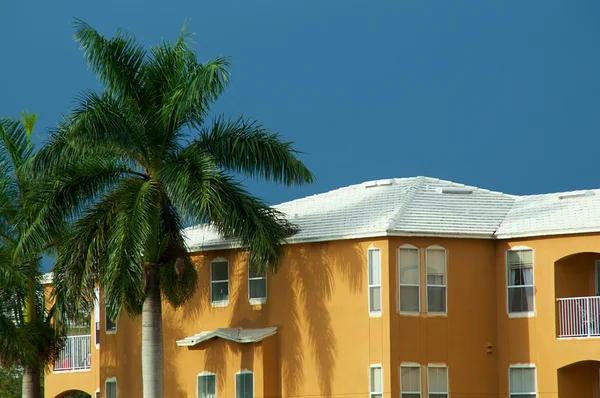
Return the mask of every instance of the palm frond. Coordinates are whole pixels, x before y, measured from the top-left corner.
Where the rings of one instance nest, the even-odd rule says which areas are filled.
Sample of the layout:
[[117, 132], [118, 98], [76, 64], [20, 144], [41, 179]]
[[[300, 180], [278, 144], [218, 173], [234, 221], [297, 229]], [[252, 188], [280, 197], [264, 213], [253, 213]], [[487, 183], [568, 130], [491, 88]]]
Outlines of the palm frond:
[[193, 149], [205, 151], [213, 156], [220, 167], [255, 178], [260, 178], [289, 185], [298, 185], [312, 183], [314, 176], [304, 164], [297, 158], [299, 152], [293, 149], [293, 143], [283, 141], [278, 134], [271, 132], [256, 121], [240, 118], [233, 120], [227, 120], [223, 117], [219, 117], [214, 122], [212, 126], [201, 129], [199, 139], [193, 143]]
[[143, 84], [140, 75], [146, 55], [144, 48], [139, 44], [131, 33], [119, 29], [113, 38], [107, 39], [86, 23], [76, 18], [74, 24], [75, 30], [74, 40], [78, 42], [92, 71], [107, 88], [110, 94], [122, 98], [138, 101], [144, 99]]
[[16, 248], [17, 254], [46, 250], [53, 237], [60, 235], [65, 223], [82, 215], [86, 208], [104, 193], [129, 176], [138, 176], [139, 174], [127, 166], [116, 163], [97, 155], [90, 155], [84, 158], [67, 159], [55, 170], [53, 175], [46, 176], [43, 183], [37, 186], [38, 191], [35, 197], [31, 198], [29, 204], [32, 217], [27, 230], [23, 234]]
[[7, 165], [12, 165], [10, 166], [12, 172], [17, 172], [30, 156], [32, 152], [31, 146], [29, 145], [28, 134], [24, 126], [18, 119], [10, 118], [0, 118], [0, 164]]
[[248, 192], [231, 177], [215, 169], [205, 154], [190, 150], [183, 150], [179, 157], [174, 159], [160, 170], [159, 177], [179, 213], [186, 216], [191, 223], [210, 223], [226, 238], [236, 238], [242, 246], [251, 251], [251, 260], [259, 264], [270, 264], [273, 268], [277, 265], [281, 247], [287, 238], [296, 232], [296, 228], [285, 219], [284, 215], [269, 206]]

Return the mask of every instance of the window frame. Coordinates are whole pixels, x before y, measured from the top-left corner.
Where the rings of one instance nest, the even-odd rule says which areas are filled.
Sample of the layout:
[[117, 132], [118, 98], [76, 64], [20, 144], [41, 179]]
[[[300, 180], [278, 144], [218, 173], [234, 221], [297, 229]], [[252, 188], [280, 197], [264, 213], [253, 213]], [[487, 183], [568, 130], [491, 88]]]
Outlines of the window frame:
[[[379, 396], [383, 397], [384, 394], [383, 389], [384, 376], [383, 373], [383, 368], [382, 364], [371, 364], [369, 367], [369, 397], [371, 398], [374, 396]], [[372, 369], [380, 369], [381, 373], [381, 378], [380, 383], [382, 390], [383, 391], [375, 392], [371, 390], [373, 383], [372, 373]]]
[[[117, 321], [113, 321], [109, 316], [108, 312], [106, 308], [106, 305], [104, 305], [104, 317], [105, 333], [108, 334], [116, 334], [118, 330], [118, 323]], [[113, 328], [109, 328], [109, 323], [113, 325], [115, 326]]]
[[[223, 257], [217, 257], [212, 259], [210, 263], [209, 269], [210, 273], [210, 301], [212, 307], [227, 307], [229, 303], [229, 299], [231, 294], [230, 283], [230, 265], [229, 260]], [[213, 301], [213, 285], [216, 283], [222, 283], [227, 281], [228, 291], [228, 295], [226, 300]], [[227, 280], [221, 280], [213, 281], [213, 274], [212, 270], [213, 266], [213, 263], [227, 263]]]
[[[506, 311], [509, 318], [526, 318], [535, 316], [536, 307], [535, 290], [535, 251], [533, 248], [526, 246], [514, 246], [505, 251], [505, 264], [506, 302]], [[510, 307], [509, 290], [512, 288], [517, 288], [517, 286], [510, 286], [510, 275], [509, 252], [518, 252], [520, 251], [531, 251], [532, 261], [532, 285], [518, 285], [518, 288], [524, 288], [531, 287], [533, 291], [533, 310], [529, 311], [513, 312], [510, 311]]]
[[[381, 317], [382, 315], [383, 304], [382, 283], [382, 267], [381, 248], [371, 247], [367, 251], [367, 281], [368, 287], [367, 291], [368, 295], [368, 309], [370, 317]], [[371, 276], [371, 267], [369, 263], [370, 255], [371, 252], [377, 252], [379, 260], [379, 284], [370, 284]], [[380, 310], [371, 310], [371, 289], [379, 286], [379, 296]]]
[[[418, 316], [421, 312], [421, 268], [421, 251], [418, 247], [408, 244], [404, 244], [398, 248], [397, 253], [397, 269], [398, 285], [397, 283], [398, 290], [397, 299], [398, 313], [402, 315], [414, 316]], [[405, 250], [417, 250], [417, 256], [418, 261], [417, 265], [418, 284], [414, 284], [402, 283], [400, 279], [401, 261], [400, 251], [404, 249]], [[417, 287], [418, 297], [417, 296], [418, 307], [417, 311], [403, 311], [401, 308], [401, 290], [402, 286], [411, 287]]]
[[[444, 364], [430, 363], [427, 367], [427, 397], [429, 398], [431, 394], [446, 394], [446, 397], [449, 398], [450, 396], [449, 373], [449, 369], [447, 365], [448, 364]], [[440, 369], [438, 368], [442, 368], [446, 370], [446, 388], [447, 388], [446, 392], [431, 392], [430, 383], [430, 379], [429, 370], [432, 369]]]
[[215, 378], [215, 390], [214, 397], [217, 398], [218, 389], [217, 386], [217, 378], [216, 373], [211, 372], [207, 371], [203, 371], [197, 374], [196, 387], [196, 394], [197, 398], [201, 398], [200, 397], [198, 393], [198, 381], [199, 377], [212, 376], [216, 377]]
[[[535, 364], [531, 364], [513, 364], [509, 365], [508, 370], [508, 394], [509, 398], [510, 398], [516, 395], [529, 395], [532, 397], [538, 397], [537, 370]], [[534, 384], [535, 392], [531, 393], [511, 393], [511, 369], [533, 369], [534, 375]]]
[[[251, 265], [249, 260], [247, 269], [248, 271], [248, 297], [250, 305], [258, 305], [267, 303], [268, 293], [267, 269], [265, 269], [264, 277], [250, 277], [250, 271]], [[256, 280], [263, 280], [264, 278], [265, 284], [265, 297], [260, 297], [254, 298], [250, 296], [251, 292], [250, 285], [251, 281]]]
[[252, 398], [255, 398], [255, 377], [254, 372], [246, 369], [244, 369], [239, 371], [234, 374], [234, 397], [237, 398], [237, 375], [244, 374], [251, 374], [252, 376]]
[[[423, 381], [422, 368], [421, 364], [415, 363], [401, 363], [399, 369], [399, 376], [400, 394], [400, 398], [403, 398], [403, 393], [410, 394], [419, 394], [419, 397], [422, 398]], [[406, 391], [406, 392], [402, 390], [402, 368], [415, 368], [419, 370], [419, 392], [410, 391], [412, 392]]]
[[[431, 316], [447, 316], [448, 312], [448, 260], [447, 249], [442, 246], [438, 245], [433, 245], [425, 248], [425, 286], [426, 290], [425, 294], [426, 298], [426, 313]], [[441, 285], [433, 284], [429, 284], [427, 279], [428, 273], [428, 254], [429, 250], [436, 250], [444, 252], [444, 274], [445, 284]], [[443, 287], [445, 295], [445, 311], [429, 311], [429, 286], [434, 287]]]
[[118, 387], [117, 378], [115, 377], [110, 377], [105, 380], [105, 385], [104, 383], [105, 389], [105, 395], [104, 393], [105, 398], [110, 398], [107, 396], [108, 392], [108, 384], [114, 382], [116, 388], [115, 389], [115, 397], [113, 398], [118, 398]]

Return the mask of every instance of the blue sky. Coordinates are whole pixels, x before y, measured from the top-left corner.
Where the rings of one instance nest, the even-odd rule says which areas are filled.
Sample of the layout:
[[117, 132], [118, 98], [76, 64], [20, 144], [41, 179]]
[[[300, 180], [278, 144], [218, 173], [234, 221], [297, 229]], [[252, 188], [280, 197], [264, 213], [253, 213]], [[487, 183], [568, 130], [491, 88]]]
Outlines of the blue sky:
[[81, 18], [108, 36], [120, 26], [132, 31], [144, 44], [156, 43], [160, 38], [175, 39], [185, 19], [190, 19], [190, 29], [196, 32], [196, 49], [201, 60], [224, 54], [232, 58], [232, 84], [214, 110], [231, 116], [244, 115], [256, 118], [294, 142], [318, 180], [313, 186], [294, 188], [248, 182], [250, 189], [271, 204], [372, 179], [421, 175], [432, 176], [501, 191], [520, 194], [600, 187], [596, 158], [600, 142], [600, 1], [559, 1], [356, 1], [352, 0], [252, 1], [62, 1], [58, 2], [38, 1], [5, 1], [0, 4], [0, 116], [18, 115], [23, 108], [40, 114], [37, 140], [43, 140], [47, 129], [69, 110], [74, 96], [84, 88], [99, 88], [72, 39], [72, 17]]

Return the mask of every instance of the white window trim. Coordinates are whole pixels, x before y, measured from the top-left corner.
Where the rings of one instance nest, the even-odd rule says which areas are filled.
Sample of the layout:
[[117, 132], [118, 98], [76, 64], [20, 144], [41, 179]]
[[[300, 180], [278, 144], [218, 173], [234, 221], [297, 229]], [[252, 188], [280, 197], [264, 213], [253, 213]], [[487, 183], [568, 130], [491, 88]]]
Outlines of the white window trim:
[[444, 394], [440, 392], [431, 392], [430, 390], [430, 386], [429, 369], [432, 368], [445, 368], [446, 370], [446, 381], [447, 391], [444, 393], [446, 394], [448, 398], [450, 397], [449, 371], [447, 364], [435, 363], [429, 363], [427, 367], [427, 396], [429, 397], [430, 394]]
[[118, 397], [118, 387], [117, 378], [115, 377], [110, 377], [105, 380], [105, 398], [107, 398], [108, 387], [107, 386], [108, 383], [113, 382], [116, 384], [116, 398]]
[[[259, 305], [267, 303], [268, 293], [267, 271], [265, 268], [265, 276], [263, 277], [250, 277], [250, 261], [248, 261], [248, 297], [250, 305]], [[265, 297], [255, 298], [251, 298], [250, 295], [250, 281], [255, 280], [260, 280], [262, 279], [266, 280], [265, 281], [265, 292], [266, 296]]]
[[97, 388], [95, 391], [94, 397], [96, 398], [100, 398], [100, 388]]
[[509, 398], [515, 395], [525, 395], [526, 393], [510, 393], [510, 369], [521, 369], [523, 368], [534, 369], [534, 381], [535, 393], [528, 393], [533, 397], [538, 397], [537, 369], [535, 364], [523, 363], [513, 364], [509, 365], [508, 370], [508, 392]]
[[[380, 304], [383, 308], [382, 291], [382, 283], [383, 275], [382, 271], [381, 250], [380, 248], [370, 247], [367, 254], [367, 281], [368, 287], [367, 291], [368, 295], [368, 309], [370, 317], [382, 317], [382, 308], [377, 311], [371, 311], [371, 287], [379, 287], [380, 295]], [[369, 277], [370, 269], [368, 261], [369, 261], [369, 252], [373, 251], [377, 252], [379, 257], [380, 277], [380, 281], [378, 285], [371, 285], [369, 281]]]
[[422, 386], [423, 380], [422, 382], [423, 377], [422, 366], [417, 363], [413, 363], [407, 362], [405, 363], [401, 363], [400, 367], [399, 368], [399, 376], [400, 394], [400, 398], [402, 398], [402, 394], [404, 393], [409, 394], [417, 394], [417, 392], [406, 392], [402, 391], [402, 368], [418, 368], [419, 370], [419, 397], [422, 397]]
[[[421, 250], [415, 246], [408, 244], [404, 244], [398, 248], [397, 253], [397, 262], [398, 288], [397, 303], [398, 313], [402, 315], [413, 316], [419, 316], [421, 311], [421, 305], [420, 307], [421, 297], [420, 298], [421, 292], [420, 286], [421, 284]], [[417, 267], [417, 272], [419, 279], [419, 284], [400, 283], [400, 250], [407, 249], [417, 250], [417, 256], [418, 260]], [[417, 287], [418, 295], [418, 311], [401, 311], [400, 295], [400, 291], [402, 286], [406, 286]]]
[[[448, 260], [447, 249], [441, 246], [437, 245], [433, 245], [425, 248], [425, 274], [426, 290], [425, 294], [426, 298], [426, 307], [425, 309], [429, 317], [430, 316], [447, 316], [448, 312]], [[428, 250], [444, 250], [444, 261], [445, 283], [444, 285], [431, 285], [427, 282], [428, 260]], [[437, 287], [445, 287], [445, 311], [437, 311], [429, 312], [428, 301], [429, 296], [428, 293], [428, 286]]]
[[246, 369], [243, 369], [243, 370], [236, 372], [234, 376], [234, 397], [237, 398], [236, 396], [237, 388], [237, 375], [240, 374], [252, 374], [252, 380], [253, 380], [252, 384], [253, 386], [252, 397], [255, 398], [255, 377], [254, 372], [251, 371]]
[[205, 371], [201, 371], [203, 372], [198, 373], [196, 379], [196, 394], [197, 398], [199, 398], [198, 393], [198, 378], [201, 376], [208, 376], [210, 375], [215, 376], [215, 395], [214, 393], [215, 398], [217, 397], [218, 390], [217, 386], [216, 374], [212, 372]]
[[106, 309], [106, 306], [104, 306], [104, 315], [105, 333], [108, 334], [116, 334], [118, 329], [118, 322], [111, 319], [111, 321], [114, 325], [114, 329], [108, 329], [108, 325], [107, 318], [110, 318]]
[[[505, 254], [505, 265], [506, 301], [506, 308], [507, 314], [509, 318], [527, 318], [534, 317], [536, 309], [535, 286], [535, 251], [533, 248], [525, 246], [514, 246], [507, 250]], [[509, 269], [509, 264], [508, 260], [509, 256], [509, 252], [516, 251], [525, 251], [529, 249], [532, 253], [532, 283], [531, 287], [533, 288], [533, 311], [517, 312], [510, 312], [509, 297], [509, 276], [510, 278]], [[522, 287], [528, 287], [531, 285], [522, 285]]]
[[[229, 303], [229, 298], [231, 294], [230, 285], [230, 266], [229, 262], [226, 258], [222, 257], [218, 257], [213, 259], [210, 263], [210, 299], [212, 308], [219, 307], [227, 307]], [[221, 283], [226, 281], [228, 285], [228, 299], [226, 300], [213, 301], [212, 299], [213, 283]], [[227, 262], [227, 280], [223, 280], [213, 281], [212, 276], [212, 264], [216, 262]]]
[[[371, 397], [374, 395], [381, 395], [383, 398], [383, 383], [384, 377], [383, 372], [383, 368], [382, 364], [373, 364], [369, 366], [369, 397]], [[372, 385], [372, 374], [371, 370], [375, 368], [377, 368], [381, 369], [381, 383], [382, 391], [377, 392], [371, 391]]]

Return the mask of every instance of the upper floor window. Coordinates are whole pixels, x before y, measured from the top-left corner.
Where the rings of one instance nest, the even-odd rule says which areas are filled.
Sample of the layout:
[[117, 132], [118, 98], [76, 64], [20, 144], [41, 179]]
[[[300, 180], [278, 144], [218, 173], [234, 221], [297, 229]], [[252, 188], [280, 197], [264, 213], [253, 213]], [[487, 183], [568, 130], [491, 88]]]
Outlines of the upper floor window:
[[448, 390], [448, 368], [445, 366], [428, 366], [428, 398], [448, 398], [449, 391]]
[[537, 396], [536, 389], [536, 382], [535, 367], [528, 365], [523, 366], [514, 366], [509, 368], [509, 389], [511, 398], [529, 398]]
[[105, 331], [108, 333], [116, 333], [117, 329], [117, 322], [112, 320], [109, 315], [107, 310], [105, 307]]
[[227, 305], [229, 300], [229, 265], [227, 260], [222, 258], [211, 261], [211, 303], [216, 306], [223, 305]]
[[382, 299], [381, 294], [381, 254], [379, 249], [372, 248], [368, 250], [368, 281], [369, 285], [368, 289], [369, 299], [369, 312], [376, 315], [380, 314], [382, 309], [381, 304]]
[[105, 397], [108, 398], [117, 398], [117, 382], [116, 378], [111, 378], [106, 380], [105, 385]]
[[427, 302], [428, 312], [439, 313], [445, 313], [447, 310], [446, 304], [447, 290], [447, 276], [446, 253], [446, 249], [439, 247], [433, 247], [426, 250], [427, 284]]
[[400, 370], [401, 398], [421, 398], [421, 369], [419, 365], [401, 365]]
[[249, 275], [249, 299], [251, 304], [255, 304], [262, 303], [266, 302], [267, 296], [267, 288], [266, 267], [260, 268], [255, 266], [249, 262], [249, 270], [248, 268]]
[[204, 372], [199, 374], [197, 380], [197, 398], [216, 398], [216, 375], [212, 373]]
[[419, 313], [420, 309], [420, 271], [419, 250], [411, 246], [404, 246], [399, 248], [398, 253], [399, 297], [399, 309], [401, 313]]
[[530, 313], [534, 311], [534, 284], [533, 261], [533, 250], [529, 249], [522, 249], [520, 250], [511, 250], [507, 251], [507, 288], [508, 310], [509, 314], [520, 313]]
[[372, 365], [370, 368], [370, 398], [381, 398], [383, 395], [383, 386], [382, 365]]
[[247, 371], [243, 371], [236, 374], [235, 377], [235, 388], [236, 394], [235, 398], [254, 398], [254, 388], [253, 384], [254, 380], [254, 373]]

